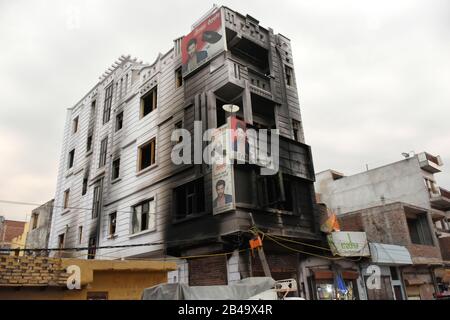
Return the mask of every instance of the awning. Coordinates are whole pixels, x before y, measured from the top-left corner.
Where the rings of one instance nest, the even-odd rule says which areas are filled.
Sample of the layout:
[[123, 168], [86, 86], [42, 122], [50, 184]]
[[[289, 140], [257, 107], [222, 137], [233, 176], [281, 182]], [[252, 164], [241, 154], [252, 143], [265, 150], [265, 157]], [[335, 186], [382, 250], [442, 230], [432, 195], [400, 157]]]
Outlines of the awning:
[[372, 262], [379, 264], [392, 265], [409, 265], [413, 264], [410, 253], [406, 247], [402, 246], [386, 244], [378, 243], [369, 243], [370, 250], [371, 252], [371, 256]]
[[332, 271], [328, 270], [313, 270], [314, 277], [316, 280], [323, 279], [332, 279], [334, 278], [334, 274]]
[[414, 278], [408, 278], [410, 279], [405, 279], [406, 286], [407, 285], [412, 286], [417, 285], [421, 285], [426, 283], [427, 282], [422, 279]]
[[[330, 270], [324, 270], [314, 269], [316, 270], [312, 270], [314, 275], [315, 280], [334, 279], [334, 272]], [[360, 274], [356, 271], [352, 270], [342, 270], [342, 278], [346, 280], [351, 280], [358, 279], [359, 275]]]

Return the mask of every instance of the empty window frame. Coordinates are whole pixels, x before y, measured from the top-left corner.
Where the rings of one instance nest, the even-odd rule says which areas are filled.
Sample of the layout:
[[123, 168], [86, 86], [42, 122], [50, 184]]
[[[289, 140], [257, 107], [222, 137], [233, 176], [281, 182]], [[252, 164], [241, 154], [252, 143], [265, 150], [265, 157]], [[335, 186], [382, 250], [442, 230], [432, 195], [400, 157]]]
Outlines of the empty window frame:
[[76, 149], [74, 149], [69, 152], [68, 161], [68, 169], [72, 168], [74, 164], [75, 150]]
[[94, 187], [93, 196], [93, 201], [92, 218], [94, 219], [98, 217], [101, 207], [101, 187], [102, 186], [98, 185]]
[[94, 259], [96, 254], [97, 239], [96, 236], [92, 236], [89, 238], [88, 249], [88, 259]]
[[112, 102], [113, 94], [113, 84], [111, 83], [105, 90], [104, 110], [103, 111], [103, 124], [106, 124], [110, 119]]
[[146, 94], [141, 98], [141, 106], [140, 117], [142, 118], [144, 117], [153, 111], [157, 109], [157, 88], [155, 87]]
[[107, 153], [108, 137], [105, 137], [101, 142], [100, 154], [99, 161], [99, 168], [103, 167], [106, 163], [107, 155]]
[[86, 175], [84, 178], [83, 176], [82, 187], [82, 193], [83, 197], [87, 192], [88, 184], [88, 178]]
[[176, 68], [175, 75], [175, 87], [178, 88], [182, 86], [183, 84], [182, 70], [181, 67], [177, 69]]
[[156, 140], [155, 138], [151, 139], [151, 140], [139, 147], [138, 156], [138, 170], [140, 171], [156, 163]]
[[38, 227], [38, 223], [39, 215], [38, 213], [32, 213], [32, 230], [36, 229]]
[[295, 140], [299, 142], [300, 142], [300, 122], [296, 120], [292, 120], [292, 124], [294, 139]]
[[412, 244], [427, 245], [433, 245], [433, 241], [431, 233], [430, 228], [426, 214], [416, 215], [416, 218], [407, 218], [407, 223]]
[[63, 208], [66, 209], [69, 207], [70, 190], [71, 189], [68, 189], [64, 191], [63, 200]]
[[78, 229], [78, 244], [81, 244], [82, 242], [83, 230], [83, 226], [79, 226]]
[[90, 152], [92, 149], [93, 134], [91, 133], [89, 133], [87, 138], [86, 145], [86, 152]]
[[174, 189], [174, 199], [173, 203], [175, 220], [179, 220], [190, 216], [204, 213], [205, 209], [205, 202], [204, 185], [203, 178], [201, 178], [180, 186]]
[[156, 226], [156, 221], [155, 202], [153, 198], [152, 199], [146, 200], [133, 207], [132, 220], [132, 233], [138, 233], [147, 230], [152, 231], [150, 230], [155, 230]]
[[123, 125], [123, 111], [119, 112], [116, 116], [115, 129], [116, 132], [122, 129]]
[[63, 233], [58, 235], [58, 249], [62, 249], [64, 248], [65, 240], [65, 234]]
[[117, 216], [117, 212], [112, 212], [109, 216], [109, 236], [114, 236], [116, 233], [116, 227], [117, 223], [116, 222]]
[[285, 66], [285, 73], [286, 79], [286, 83], [288, 86], [292, 86], [293, 84], [293, 69], [290, 67], [289, 66]]
[[118, 158], [114, 160], [112, 164], [112, 180], [115, 180], [119, 178], [120, 176], [120, 158]]
[[79, 117], [78, 116], [73, 119], [72, 128], [72, 133], [75, 134], [78, 130], [79, 121]]

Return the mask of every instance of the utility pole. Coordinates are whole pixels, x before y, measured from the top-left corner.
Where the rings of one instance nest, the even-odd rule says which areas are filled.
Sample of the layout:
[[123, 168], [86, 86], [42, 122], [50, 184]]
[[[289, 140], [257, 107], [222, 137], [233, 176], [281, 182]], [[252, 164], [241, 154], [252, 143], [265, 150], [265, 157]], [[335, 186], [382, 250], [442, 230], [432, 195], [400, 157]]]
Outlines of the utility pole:
[[[254, 246], [256, 249], [258, 253], [259, 259], [260, 259], [263, 270], [266, 277], [272, 277], [271, 273], [264, 251], [262, 244], [262, 242], [259, 236], [260, 235], [255, 234], [255, 238], [249, 242], [253, 250], [253, 243], [255, 244]], [[256, 226], [252, 213], [250, 212], [249, 214], [251, 219], [252, 227], [256, 227]]]

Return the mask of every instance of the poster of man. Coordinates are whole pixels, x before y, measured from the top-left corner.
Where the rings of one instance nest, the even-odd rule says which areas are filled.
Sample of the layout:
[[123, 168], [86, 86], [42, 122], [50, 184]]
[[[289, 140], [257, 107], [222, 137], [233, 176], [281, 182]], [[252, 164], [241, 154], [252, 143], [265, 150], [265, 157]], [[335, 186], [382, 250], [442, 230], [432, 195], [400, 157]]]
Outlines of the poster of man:
[[183, 37], [181, 44], [182, 58], [182, 72], [184, 76], [190, 73], [208, 61], [219, 53], [225, 50], [225, 40], [222, 23], [221, 13], [220, 9], [218, 9], [199, 24], [187, 35]]
[[227, 194], [225, 193], [226, 183], [224, 180], [218, 180], [215, 185], [217, 196], [214, 200], [213, 202], [213, 206], [214, 208], [226, 206], [224, 205], [228, 204], [232, 203], [233, 199], [232, 195], [231, 194]]

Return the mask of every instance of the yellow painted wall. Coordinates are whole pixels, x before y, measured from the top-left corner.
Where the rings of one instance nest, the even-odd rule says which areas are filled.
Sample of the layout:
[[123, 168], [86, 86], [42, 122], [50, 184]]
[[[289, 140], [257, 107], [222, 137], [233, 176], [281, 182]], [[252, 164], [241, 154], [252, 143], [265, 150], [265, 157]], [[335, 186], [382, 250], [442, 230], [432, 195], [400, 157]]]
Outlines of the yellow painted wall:
[[86, 300], [88, 292], [108, 292], [108, 299], [113, 300], [140, 300], [144, 289], [158, 284], [167, 282], [167, 271], [146, 271], [121, 270], [117, 271], [94, 271], [94, 277], [93, 282], [82, 286], [82, 290], [69, 290], [65, 287], [61, 288], [53, 287], [44, 288], [28, 287], [21, 287], [18, 291], [16, 287], [0, 287], [0, 300], [16, 299], [25, 300]]

